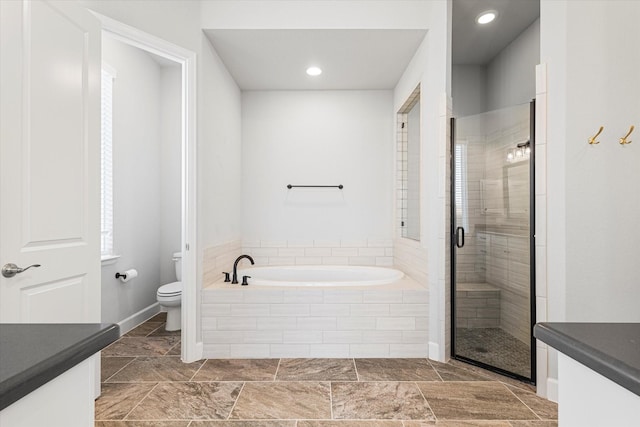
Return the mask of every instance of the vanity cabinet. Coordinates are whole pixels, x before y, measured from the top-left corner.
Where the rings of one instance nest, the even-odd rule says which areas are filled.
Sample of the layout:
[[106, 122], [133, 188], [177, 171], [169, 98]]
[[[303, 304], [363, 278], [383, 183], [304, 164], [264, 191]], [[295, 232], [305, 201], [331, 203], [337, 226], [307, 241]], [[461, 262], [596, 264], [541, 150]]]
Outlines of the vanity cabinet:
[[628, 427], [637, 427], [640, 422], [640, 323], [539, 323], [534, 328], [534, 336], [541, 341], [558, 350], [558, 400], [559, 408], [558, 425], [564, 427], [598, 427], [605, 426]]
[[100, 350], [119, 338], [119, 326], [112, 324], [0, 324], [0, 426], [23, 427], [45, 426], [50, 427], [76, 427], [94, 426], [94, 400], [96, 388], [100, 381], [99, 374]]

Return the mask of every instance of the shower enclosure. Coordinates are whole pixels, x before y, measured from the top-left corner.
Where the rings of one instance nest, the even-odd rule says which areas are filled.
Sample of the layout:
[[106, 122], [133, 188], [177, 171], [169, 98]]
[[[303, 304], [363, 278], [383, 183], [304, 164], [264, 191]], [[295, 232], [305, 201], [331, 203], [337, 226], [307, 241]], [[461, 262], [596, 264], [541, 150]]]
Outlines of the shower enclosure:
[[451, 253], [452, 309], [452, 357], [530, 382], [535, 379], [535, 345], [531, 329], [535, 322], [534, 206], [534, 100], [530, 103], [452, 120]]

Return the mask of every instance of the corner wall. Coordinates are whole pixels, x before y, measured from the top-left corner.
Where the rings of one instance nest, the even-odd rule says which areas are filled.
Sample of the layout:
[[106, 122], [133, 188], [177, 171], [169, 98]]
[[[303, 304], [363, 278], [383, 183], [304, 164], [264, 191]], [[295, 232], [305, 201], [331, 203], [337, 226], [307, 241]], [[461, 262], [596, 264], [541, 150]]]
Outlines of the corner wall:
[[[640, 287], [637, 282], [640, 230], [637, 226], [640, 215], [640, 199], [636, 190], [640, 185], [640, 153], [635, 143], [624, 147], [617, 142], [629, 129], [630, 125], [640, 126], [640, 81], [636, 72], [640, 64], [640, 27], [640, 3], [624, 1], [598, 1], [582, 2], [541, 0], [541, 59], [546, 65], [547, 112], [546, 183], [546, 281], [548, 321], [639, 322], [640, 318], [637, 302], [640, 298]], [[549, 348], [549, 368], [547, 380], [551, 399], [557, 396], [557, 354]], [[588, 145], [587, 140], [602, 124], [605, 128], [598, 145]], [[625, 65], [619, 66], [622, 57]]]
[[429, 358], [440, 361], [448, 361], [450, 354], [450, 334], [449, 219], [450, 203], [449, 196], [450, 170], [449, 118], [452, 114], [450, 96], [451, 56], [450, 33], [451, 0], [431, 2], [429, 14], [423, 18], [428, 24], [429, 31], [394, 90], [394, 112], [397, 112], [416, 86], [421, 83], [421, 175], [421, 191], [422, 195], [421, 214], [421, 225], [422, 229], [420, 243], [397, 237], [393, 253], [402, 254], [393, 261], [405, 265], [418, 274], [426, 269], [426, 281], [429, 291]]

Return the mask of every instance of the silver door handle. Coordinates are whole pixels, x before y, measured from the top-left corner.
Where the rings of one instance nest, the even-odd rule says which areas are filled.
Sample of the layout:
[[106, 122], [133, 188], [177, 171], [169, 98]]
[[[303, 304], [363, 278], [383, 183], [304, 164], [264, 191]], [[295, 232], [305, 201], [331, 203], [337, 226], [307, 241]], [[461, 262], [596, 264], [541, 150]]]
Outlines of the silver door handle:
[[9, 278], [13, 277], [17, 274], [21, 273], [33, 267], [37, 268], [41, 266], [40, 264], [34, 264], [29, 266], [25, 268], [21, 268], [17, 266], [18, 265], [12, 263], [8, 263], [3, 266], [1, 271], [3, 276], [7, 278]]

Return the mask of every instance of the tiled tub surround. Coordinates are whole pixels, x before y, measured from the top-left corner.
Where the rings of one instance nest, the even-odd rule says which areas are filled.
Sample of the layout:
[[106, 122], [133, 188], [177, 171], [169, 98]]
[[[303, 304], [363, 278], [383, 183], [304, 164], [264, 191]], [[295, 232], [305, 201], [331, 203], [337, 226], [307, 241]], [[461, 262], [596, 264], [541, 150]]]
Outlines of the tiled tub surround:
[[203, 259], [203, 283], [205, 287], [207, 283], [212, 283], [218, 280], [221, 276], [221, 271], [231, 271], [234, 261], [241, 253], [241, 240], [236, 240], [219, 245], [207, 248], [204, 250]]
[[208, 286], [202, 292], [202, 324], [205, 358], [279, 358], [312, 357], [333, 358], [356, 357], [428, 357], [428, 290], [409, 277], [405, 277], [394, 284], [377, 286], [332, 288], [239, 286], [219, 281]]
[[257, 265], [354, 265], [377, 266], [393, 266], [393, 240], [384, 238], [364, 238], [366, 239], [342, 240], [253, 240], [242, 241], [242, 252], [252, 256]]

